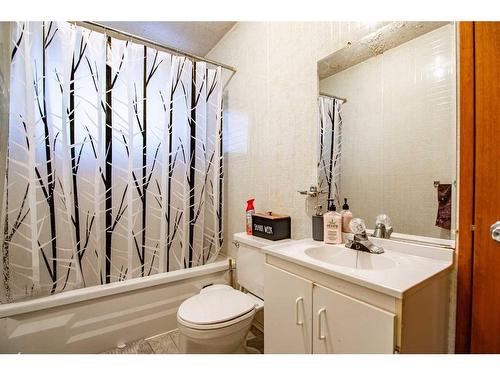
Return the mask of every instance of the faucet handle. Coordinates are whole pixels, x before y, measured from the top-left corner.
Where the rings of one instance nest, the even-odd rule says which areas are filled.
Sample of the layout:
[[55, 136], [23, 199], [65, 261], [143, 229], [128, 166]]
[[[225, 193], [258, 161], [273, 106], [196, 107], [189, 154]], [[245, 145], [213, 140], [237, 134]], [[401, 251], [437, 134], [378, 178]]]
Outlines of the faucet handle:
[[350, 222], [349, 226], [351, 230], [352, 233], [356, 235], [362, 235], [366, 233], [366, 225], [363, 219], [357, 218], [353, 218]]
[[376, 224], [382, 223], [380, 224], [382, 224], [387, 228], [393, 227], [390, 219], [388, 215], [386, 214], [379, 214], [376, 218]]

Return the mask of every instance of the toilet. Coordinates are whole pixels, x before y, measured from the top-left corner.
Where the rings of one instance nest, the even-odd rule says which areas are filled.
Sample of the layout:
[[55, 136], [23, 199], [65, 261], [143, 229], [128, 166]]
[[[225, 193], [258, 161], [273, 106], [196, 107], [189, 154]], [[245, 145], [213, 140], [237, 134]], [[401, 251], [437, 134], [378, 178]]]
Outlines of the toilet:
[[217, 353], [221, 354], [240, 353], [254, 353], [255, 349], [246, 347], [246, 338], [252, 324], [256, 312], [264, 307], [264, 270], [265, 256], [261, 251], [263, 247], [276, 243], [276, 242], [247, 235], [246, 233], [237, 233], [233, 237], [237, 250], [236, 263], [238, 284], [244, 288], [245, 292], [237, 290], [227, 285], [212, 285], [204, 288], [196, 295], [185, 300], [178, 309], [177, 322], [180, 334], [179, 341], [181, 353]]

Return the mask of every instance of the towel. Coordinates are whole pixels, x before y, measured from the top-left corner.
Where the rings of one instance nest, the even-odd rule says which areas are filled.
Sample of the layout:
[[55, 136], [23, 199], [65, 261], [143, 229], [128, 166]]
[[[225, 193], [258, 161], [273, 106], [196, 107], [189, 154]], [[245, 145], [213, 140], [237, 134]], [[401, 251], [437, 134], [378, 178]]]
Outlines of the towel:
[[437, 212], [437, 216], [435, 225], [441, 228], [449, 230], [451, 229], [451, 223], [452, 201], [451, 197], [452, 189], [451, 184], [439, 184], [437, 188], [438, 208]]

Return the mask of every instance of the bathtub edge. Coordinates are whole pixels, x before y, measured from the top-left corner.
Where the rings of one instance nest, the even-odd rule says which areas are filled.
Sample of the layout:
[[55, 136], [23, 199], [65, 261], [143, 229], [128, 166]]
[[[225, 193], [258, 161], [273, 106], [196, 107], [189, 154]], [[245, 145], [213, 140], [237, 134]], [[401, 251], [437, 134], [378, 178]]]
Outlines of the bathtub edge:
[[159, 274], [102, 285], [98, 285], [69, 291], [21, 302], [14, 302], [6, 304], [0, 304], [0, 319], [7, 317], [70, 304], [133, 291], [140, 289], [178, 281], [219, 272], [230, 269], [227, 259], [222, 259], [206, 265]]

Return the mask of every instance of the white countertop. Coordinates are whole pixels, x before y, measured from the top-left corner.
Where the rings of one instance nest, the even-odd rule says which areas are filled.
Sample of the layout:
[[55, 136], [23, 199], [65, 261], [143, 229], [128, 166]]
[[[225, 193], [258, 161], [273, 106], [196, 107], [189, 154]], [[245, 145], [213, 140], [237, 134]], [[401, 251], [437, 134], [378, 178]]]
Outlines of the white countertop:
[[[386, 251], [382, 254], [371, 254], [346, 248], [342, 245], [326, 245], [322, 242], [310, 239], [298, 240], [293, 240], [283, 243], [264, 247], [262, 251], [266, 254], [289, 261], [308, 268], [363, 286], [397, 298], [402, 298], [406, 292], [434, 276], [451, 269], [453, 262], [454, 250], [437, 246], [422, 245], [376, 238], [369, 238], [375, 245], [382, 246]], [[348, 260], [353, 259], [353, 264], [346, 266], [332, 263], [328, 260], [339, 256]], [[320, 246], [325, 247], [322, 251], [326, 255], [321, 258], [313, 257], [307, 254], [313, 254], [315, 250], [309, 249]], [[330, 248], [332, 249], [332, 257], [327, 253]]]

